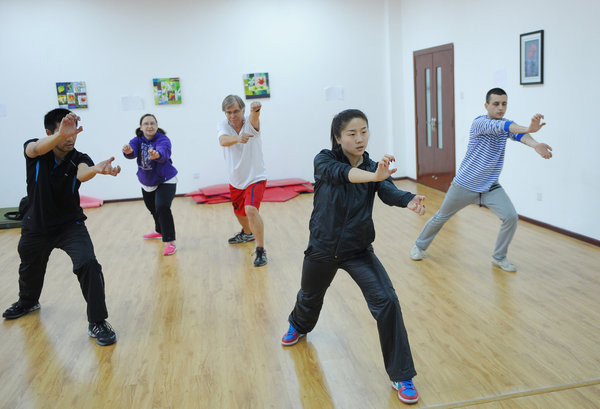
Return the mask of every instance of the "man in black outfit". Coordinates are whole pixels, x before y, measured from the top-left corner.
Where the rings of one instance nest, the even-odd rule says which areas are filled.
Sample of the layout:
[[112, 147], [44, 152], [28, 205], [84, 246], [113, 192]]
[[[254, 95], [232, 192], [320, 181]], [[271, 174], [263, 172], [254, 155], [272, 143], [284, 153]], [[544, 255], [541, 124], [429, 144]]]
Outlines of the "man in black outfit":
[[97, 174], [109, 174], [115, 177], [120, 171], [120, 166], [111, 166], [114, 156], [95, 165], [89, 156], [74, 149], [77, 135], [84, 129], [76, 124], [80, 118], [66, 109], [58, 108], [47, 113], [44, 120], [47, 137], [32, 140], [25, 141], [24, 148], [27, 170], [27, 185], [28, 207], [22, 222], [22, 229], [18, 249], [21, 261], [19, 269], [19, 300], [2, 314], [5, 319], [15, 319], [40, 308], [39, 302], [48, 260], [53, 249], [59, 248], [65, 251], [73, 261], [73, 272], [77, 275], [83, 295], [87, 303], [88, 335], [95, 338], [100, 346], [116, 343], [116, 333], [106, 321], [108, 315], [105, 303], [104, 282], [101, 266], [96, 259], [92, 243], [84, 222], [86, 218], [81, 207], [78, 189], [82, 183], [91, 179]]

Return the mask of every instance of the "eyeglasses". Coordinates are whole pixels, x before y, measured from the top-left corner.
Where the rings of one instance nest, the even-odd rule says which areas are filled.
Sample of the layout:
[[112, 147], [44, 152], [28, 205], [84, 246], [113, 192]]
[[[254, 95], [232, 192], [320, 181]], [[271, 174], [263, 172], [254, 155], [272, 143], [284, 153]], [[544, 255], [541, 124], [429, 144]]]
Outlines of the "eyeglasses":
[[237, 109], [233, 111], [225, 111], [226, 116], [236, 115], [240, 113], [242, 111], [239, 109]]

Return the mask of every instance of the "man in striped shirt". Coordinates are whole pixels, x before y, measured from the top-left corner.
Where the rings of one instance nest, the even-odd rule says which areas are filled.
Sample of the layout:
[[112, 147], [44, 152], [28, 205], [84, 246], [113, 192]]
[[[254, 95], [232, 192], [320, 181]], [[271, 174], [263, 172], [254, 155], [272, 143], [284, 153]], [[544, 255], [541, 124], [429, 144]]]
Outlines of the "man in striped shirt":
[[414, 260], [421, 260], [425, 255], [426, 250], [447, 220], [460, 210], [470, 204], [486, 205], [501, 219], [502, 223], [492, 258], [492, 264], [506, 271], [516, 271], [516, 267], [506, 258], [508, 247], [516, 231], [518, 216], [512, 202], [498, 181], [503, 165], [507, 138], [523, 143], [533, 148], [541, 157], [548, 159], [552, 157], [551, 147], [546, 144], [537, 142], [530, 134], [538, 131], [546, 124], [542, 122], [543, 115], [537, 113], [532, 117], [530, 125], [526, 127], [504, 118], [507, 105], [507, 95], [501, 88], [494, 88], [487, 92], [485, 107], [488, 113], [474, 119], [470, 132], [470, 137], [466, 155], [438, 211], [425, 225], [410, 252], [410, 257]]

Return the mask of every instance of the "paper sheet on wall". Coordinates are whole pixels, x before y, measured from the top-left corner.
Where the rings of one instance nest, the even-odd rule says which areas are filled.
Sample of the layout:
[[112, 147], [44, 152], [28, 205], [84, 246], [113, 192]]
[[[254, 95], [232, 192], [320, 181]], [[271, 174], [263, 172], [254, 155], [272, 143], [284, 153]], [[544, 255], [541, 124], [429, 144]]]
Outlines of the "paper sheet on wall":
[[339, 100], [343, 100], [344, 98], [343, 87], [339, 86], [332, 86], [324, 88], [325, 98], [326, 101]]
[[4, 103], [0, 103], [0, 117], [6, 117], [7, 113], [6, 105]]
[[122, 96], [121, 99], [121, 106], [123, 111], [142, 110], [144, 109], [144, 103], [142, 98], [138, 96]]

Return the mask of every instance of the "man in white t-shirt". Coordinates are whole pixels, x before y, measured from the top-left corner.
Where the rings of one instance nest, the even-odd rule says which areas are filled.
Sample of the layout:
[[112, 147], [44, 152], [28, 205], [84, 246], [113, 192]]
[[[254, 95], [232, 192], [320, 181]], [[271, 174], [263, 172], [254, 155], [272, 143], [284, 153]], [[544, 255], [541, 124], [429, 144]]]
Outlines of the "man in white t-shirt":
[[223, 100], [222, 109], [227, 119], [217, 125], [219, 142], [223, 149], [229, 176], [229, 185], [234, 212], [242, 227], [241, 231], [227, 241], [231, 244], [236, 244], [256, 240], [256, 257], [254, 261], [255, 266], [264, 266], [267, 262], [266, 251], [264, 247], [264, 224], [259, 212], [260, 205], [266, 186], [266, 172], [263, 158], [259, 119], [261, 103], [257, 101], [252, 102], [249, 116], [245, 117], [245, 103], [239, 96], [229, 95]]

